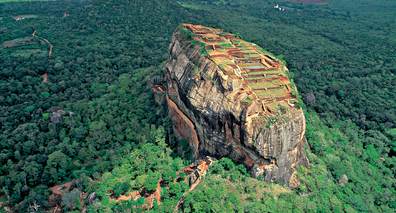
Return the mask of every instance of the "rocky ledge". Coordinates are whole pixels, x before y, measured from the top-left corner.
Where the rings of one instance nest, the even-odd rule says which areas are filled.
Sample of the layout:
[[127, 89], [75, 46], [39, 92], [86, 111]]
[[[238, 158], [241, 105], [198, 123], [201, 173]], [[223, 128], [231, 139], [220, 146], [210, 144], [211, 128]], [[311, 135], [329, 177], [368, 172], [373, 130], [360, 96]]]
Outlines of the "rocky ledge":
[[175, 133], [180, 137], [187, 139], [193, 150], [194, 157], [198, 159], [204, 156], [222, 157], [226, 156], [246, 165], [255, 177], [261, 176], [268, 181], [275, 181], [295, 188], [299, 184], [296, 174], [296, 166], [309, 164], [302, 148], [305, 142], [305, 120], [303, 112], [299, 105], [296, 88], [289, 78], [287, 69], [284, 63], [257, 45], [247, 42], [232, 34], [220, 30], [199, 25], [183, 24], [174, 32], [170, 49], [170, 57], [166, 65], [166, 98]]

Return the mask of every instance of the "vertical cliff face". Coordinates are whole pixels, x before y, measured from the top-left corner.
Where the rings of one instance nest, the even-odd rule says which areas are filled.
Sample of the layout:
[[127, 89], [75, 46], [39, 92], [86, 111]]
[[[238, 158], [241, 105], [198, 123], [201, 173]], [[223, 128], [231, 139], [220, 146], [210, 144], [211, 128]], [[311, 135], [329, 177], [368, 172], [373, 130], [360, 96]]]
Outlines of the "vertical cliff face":
[[296, 166], [308, 163], [303, 151], [305, 126], [305, 120], [302, 110], [297, 106], [296, 89], [288, 79], [288, 71], [284, 64], [256, 45], [242, 40], [233, 35], [220, 30], [197, 25], [184, 24], [174, 32], [170, 49], [170, 57], [166, 65], [167, 101], [170, 114], [172, 118], [175, 132], [179, 137], [187, 139], [192, 147], [196, 159], [206, 155], [218, 157], [226, 156], [245, 164], [251, 171], [254, 176], [263, 176], [265, 180], [281, 182], [295, 188], [298, 184], [295, 174]]

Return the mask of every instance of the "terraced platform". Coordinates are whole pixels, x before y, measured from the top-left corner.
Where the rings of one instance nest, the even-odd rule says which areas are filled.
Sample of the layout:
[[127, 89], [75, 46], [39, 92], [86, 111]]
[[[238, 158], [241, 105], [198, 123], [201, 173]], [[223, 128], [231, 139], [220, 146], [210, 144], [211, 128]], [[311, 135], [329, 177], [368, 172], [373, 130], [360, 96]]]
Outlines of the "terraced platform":
[[296, 89], [292, 86], [287, 74], [288, 70], [282, 62], [271, 55], [260, 47], [253, 43], [247, 42], [232, 34], [224, 32], [221, 30], [198, 25], [184, 24], [183, 27], [193, 33], [193, 39], [198, 42], [204, 47], [208, 58], [220, 67], [224, 74], [233, 79], [238, 79], [242, 81], [242, 86], [236, 94], [247, 93], [251, 100], [261, 101], [267, 107], [269, 111], [274, 111], [280, 105], [287, 107], [294, 107], [294, 103], [298, 101], [292, 90]]

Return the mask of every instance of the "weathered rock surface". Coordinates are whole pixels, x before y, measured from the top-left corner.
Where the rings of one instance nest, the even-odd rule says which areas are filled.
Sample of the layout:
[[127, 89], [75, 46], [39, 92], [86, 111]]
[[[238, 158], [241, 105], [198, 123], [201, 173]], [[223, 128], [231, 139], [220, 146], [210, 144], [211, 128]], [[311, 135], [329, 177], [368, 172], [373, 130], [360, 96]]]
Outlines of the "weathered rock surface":
[[[303, 111], [291, 103], [293, 96], [285, 99], [275, 98], [271, 105], [267, 98], [259, 98], [250, 86], [246, 84], [248, 80], [238, 73], [233, 76], [229, 74], [211, 57], [215, 53], [202, 54], [203, 45], [197, 45], [196, 40], [201, 39], [185, 35], [186, 24], [174, 33], [170, 47], [170, 57], [166, 65], [166, 83], [167, 101], [170, 115], [172, 118], [175, 132], [178, 136], [188, 139], [196, 158], [209, 155], [216, 157], [226, 156], [244, 164], [249, 168], [254, 176], [263, 176], [265, 180], [279, 182], [295, 188], [299, 183], [295, 173], [297, 165], [307, 165], [308, 161], [303, 151], [305, 127], [305, 120]], [[283, 64], [279, 62], [283, 71], [288, 70]], [[290, 90], [291, 84], [281, 86]], [[219, 35], [225, 34], [218, 30]], [[248, 102], [246, 97], [252, 97]], [[282, 104], [291, 107], [281, 107]], [[279, 106], [281, 110], [275, 110]]]

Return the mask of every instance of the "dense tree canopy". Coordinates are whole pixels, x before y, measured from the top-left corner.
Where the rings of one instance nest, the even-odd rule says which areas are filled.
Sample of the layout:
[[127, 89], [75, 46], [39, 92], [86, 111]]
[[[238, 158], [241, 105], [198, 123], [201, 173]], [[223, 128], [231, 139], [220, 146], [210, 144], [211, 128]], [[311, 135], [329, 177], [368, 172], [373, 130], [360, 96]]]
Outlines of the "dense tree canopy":
[[[72, 180], [80, 179], [81, 185], [58, 201], [66, 211], [80, 209], [75, 197], [82, 191], [98, 193], [97, 203], [88, 207], [94, 210], [107, 210], [123, 212], [142, 205], [142, 201], [114, 203], [109, 201], [108, 190], [119, 196], [143, 187], [152, 192], [159, 178], [169, 184], [169, 188], [163, 190], [163, 203], [152, 210], [171, 211], [188, 186], [173, 183], [175, 172], [190, 162], [187, 141], [177, 142], [172, 136], [165, 110], [155, 102], [148, 82], [151, 78], [162, 74], [162, 62], [168, 58], [168, 47], [173, 30], [182, 22], [192, 22], [223, 28], [258, 44], [286, 60], [304, 102], [308, 125], [307, 134], [311, 167], [300, 169], [301, 187], [292, 192], [280, 186], [250, 178], [245, 169], [227, 159], [220, 160], [212, 168], [205, 181], [185, 199], [184, 211], [288, 211], [292, 210], [393, 212], [396, 207], [395, 195], [396, 111], [396, 53], [396, 23], [394, 19], [396, 3], [384, 0], [336, 0], [323, 4], [301, 4], [294, 1], [228, 0], [125, 0], [5, 2], [0, 2], [0, 200], [17, 211], [26, 212], [38, 205], [43, 209], [50, 207], [48, 201], [49, 187]], [[16, 22], [14, 15], [36, 15]], [[286, 11], [275, 10], [274, 4], [280, 4]], [[32, 38], [28, 44], [19, 45], [24, 38]], [[10, 41], [15, 47], [5, 48], [4, 43]]]

